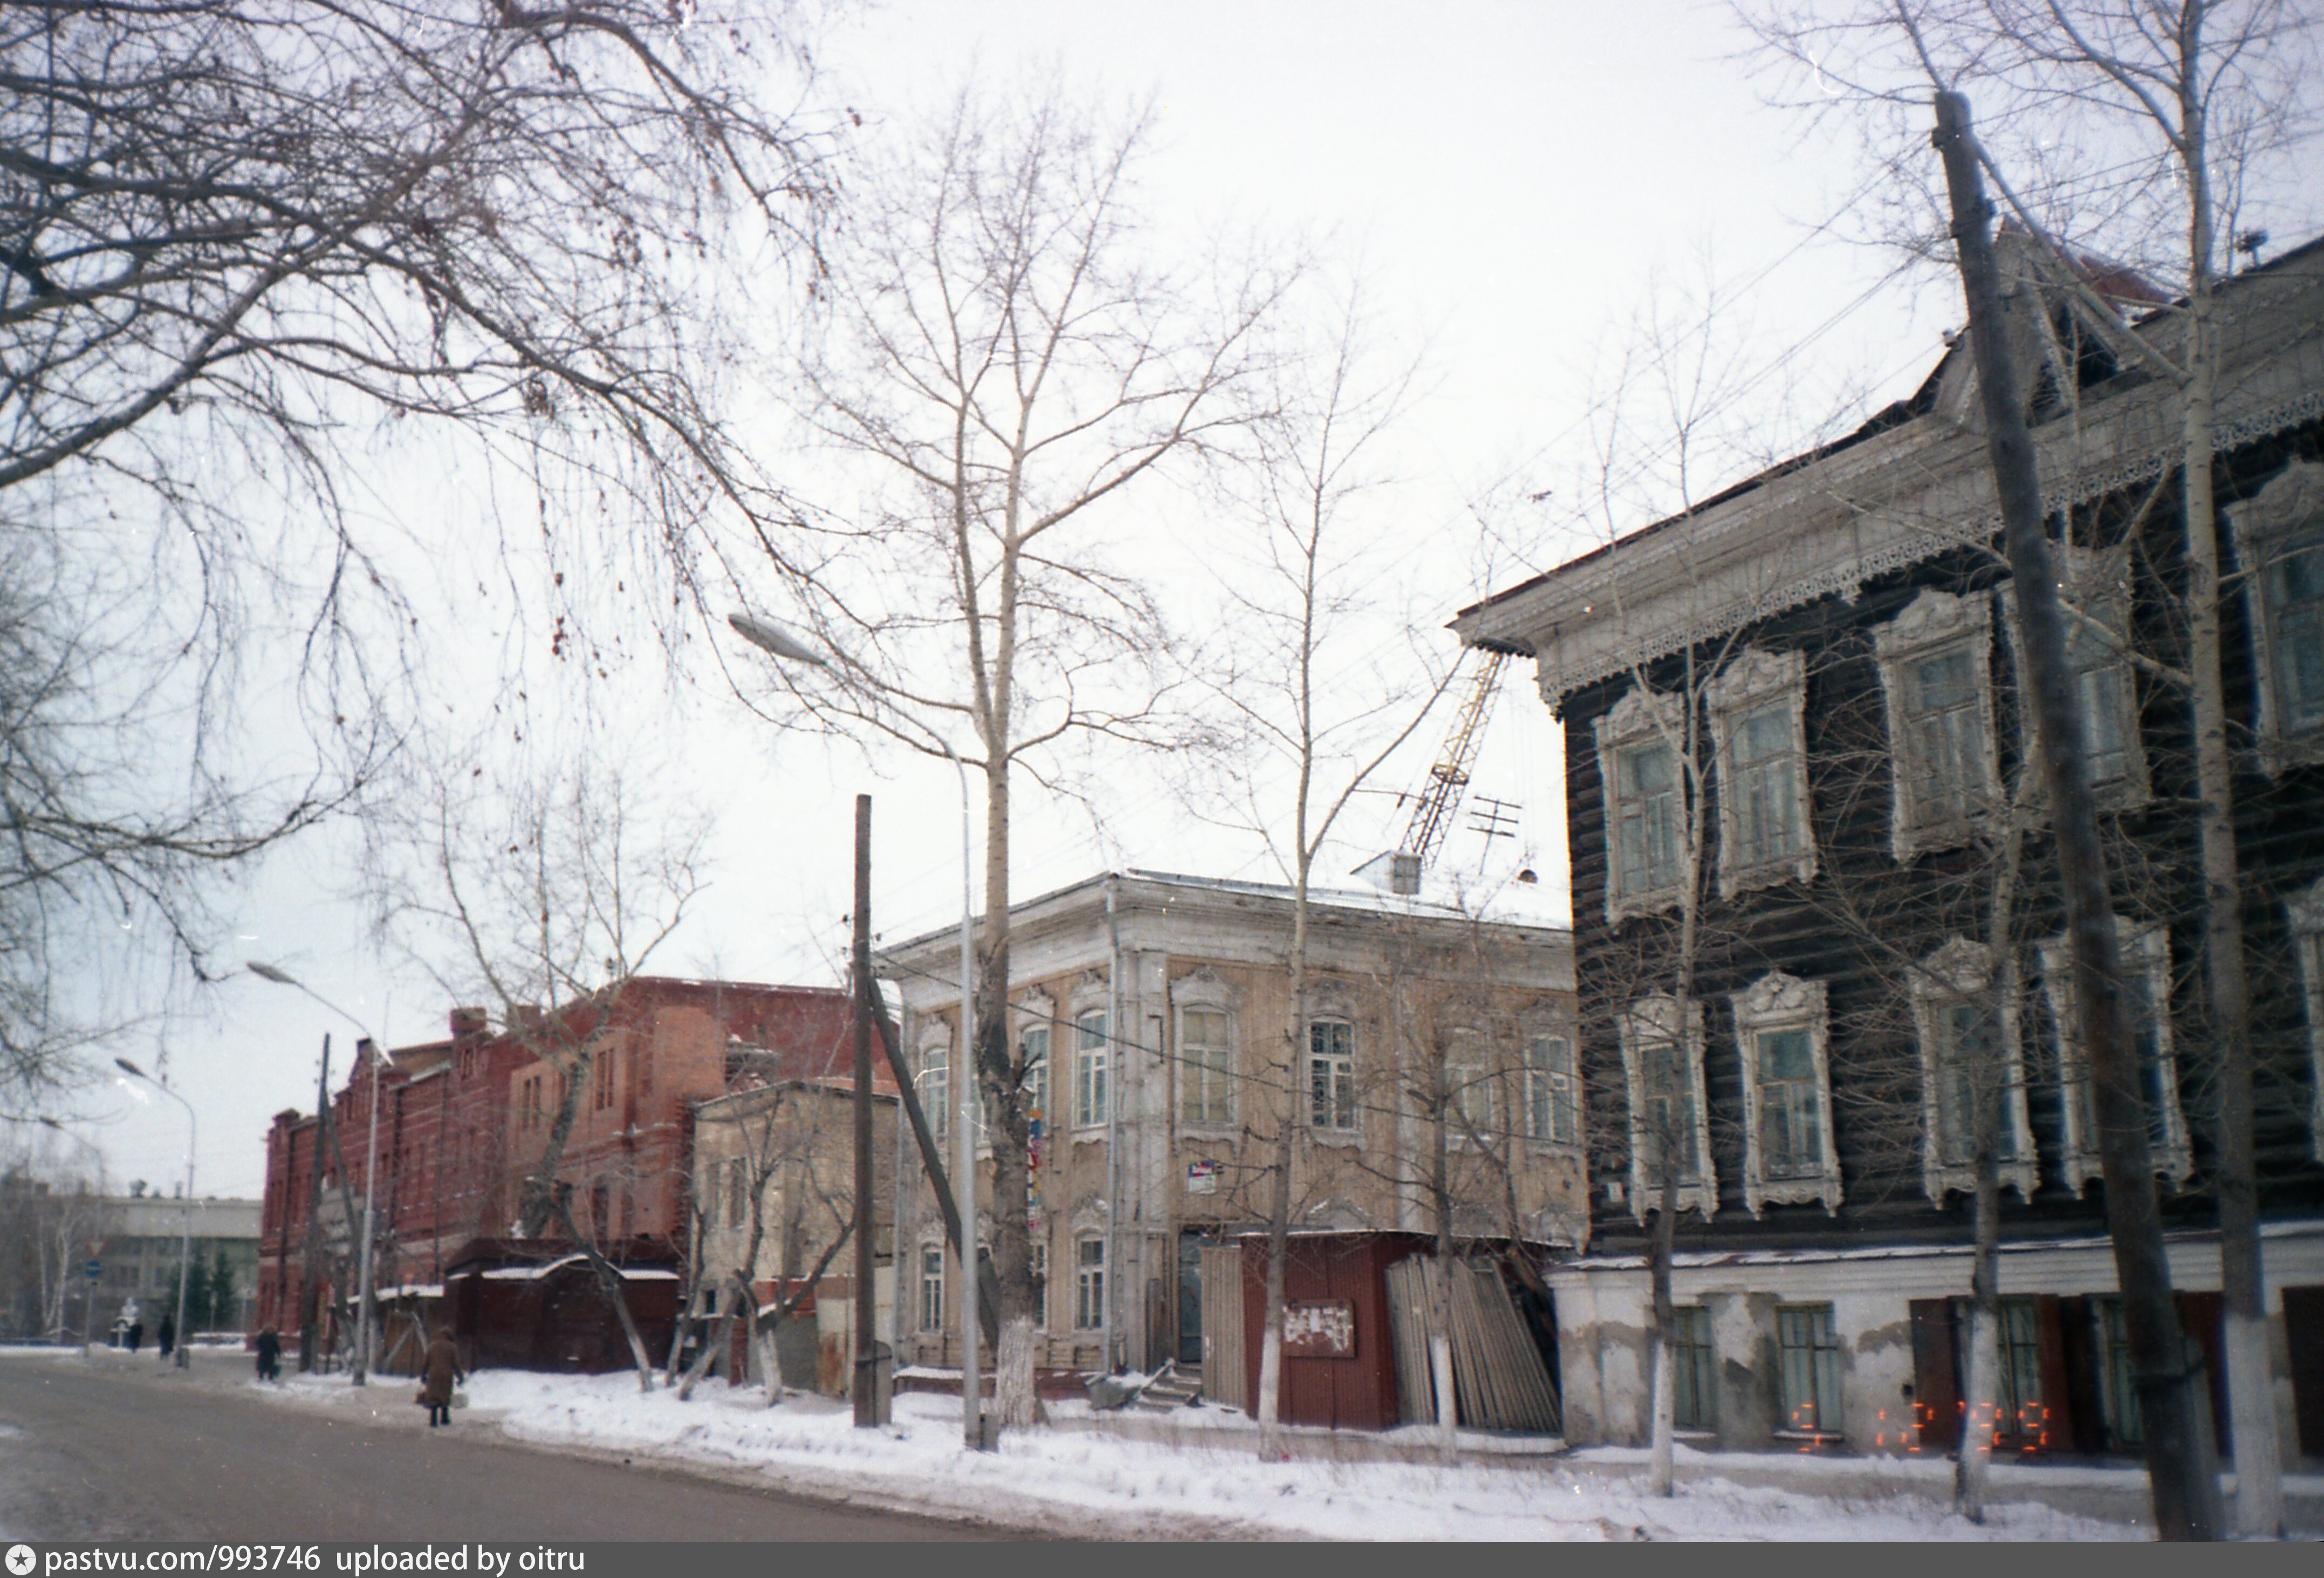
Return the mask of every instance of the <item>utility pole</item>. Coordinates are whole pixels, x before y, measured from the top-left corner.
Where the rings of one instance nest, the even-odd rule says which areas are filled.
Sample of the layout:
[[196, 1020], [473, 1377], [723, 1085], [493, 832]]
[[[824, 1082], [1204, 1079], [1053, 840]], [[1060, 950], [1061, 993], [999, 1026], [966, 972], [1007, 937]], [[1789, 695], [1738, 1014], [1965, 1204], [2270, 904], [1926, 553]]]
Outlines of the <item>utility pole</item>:
[[2202, 1408], [2200, 1363], [2191, 1363], [2169, 1278], [2135, 1045], [2122, 991], [2119, 955], [2072, 669], [2070, 665], [2034, 455], [2004, 318], [2006, 309], [1989, 230], [1994, 209], [1985, 196], [1966, 97], [1948, 91], [1937, 94], [1934, 141], [1944, 164], [1993, 471], [2013, 579], [2018, 631], [2035, 715], [2068, 924], [2075, 1002], [2094, 1084], [2106, 1204], [2147, 1440], [2146, 1453], [2158, 1534], [2165, 1539], [2206, 1540], [2220, 1537], [2224, 1521], [2213, 1436]]
[[854, 1426], [861, 1428], [879, 1424], [875, 1384], [874, 1275], [873, 1137], [872, 1084], [872, 987], [870, 959], [871, 795], [858, 794], [855, 803], [854, 896], [853, 920], [853, 1186], [854, 1287], [853, 1404]]
[[316, 1367], [319, 1322], [318, 1278], [320, 1254], [319, 1209], [322, 1198], [323, 1158], [322, 1142], [327, 1108], [331, 1037], [325, 1033], [318, 1076], [318, 1105], [312, 1147], [304, 1274], [301, 1297], [299, 1368], [301, 1373], [311, 1372]]

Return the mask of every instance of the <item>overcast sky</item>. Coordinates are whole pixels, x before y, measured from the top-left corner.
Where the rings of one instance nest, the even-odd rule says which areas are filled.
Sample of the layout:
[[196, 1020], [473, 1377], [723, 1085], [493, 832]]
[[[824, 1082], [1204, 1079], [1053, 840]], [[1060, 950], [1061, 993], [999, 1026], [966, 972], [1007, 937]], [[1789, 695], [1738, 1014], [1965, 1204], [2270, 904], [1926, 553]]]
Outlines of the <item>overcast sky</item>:
[[[1797, 122], [1760, 106], [1722, 8], [1667, 1], [1618, 7], [1561, 4], [890, 4], [839, 25], [821, 54], [839, 96], [875, 121], [943, 99], [970, 67], [992, 75], [1054, 68], [1070, 83], [1129, 97], [1154, 94], [1161, 137], [1146, 175], [1159, 224], [1203, 227], [1230, 215], [1309, 231], [1365, 257], [1386, 311], [1429, 349], [1430, 380], [1397, 460], [1413, 530], [1399, 549], [1412, 584], [1449, 588], [1430, 625], [1452, 616], [1470, 552], [1451, 529], [1466, 500], [1508, 474], [1550, 475], [1578, 435], [1591, 363], [1653, 272], [1700, 271], [1752, 289], [1725, 330], [1774, 359], [1795, 408], [1858, 416], [1917, 383], [1959, 309], [1941, 289], [1878, 286], [1894, 260], [1818, 233], [1848, 202], [1859, 172], [1845, 149], [1799, 141]], [[875, 794], [875, 924], [891, 938], [942, 924], [958, 912], [957, 793], [948, 767], [789, 737], [779, 741], [715, 694], [641, 678], [637, 706], [672, 753], [672, 772], [709, 793], [720, 816], [714, 887], [656, 966], [661, 973], [831, 983], [844, 953], [852, 794]], [[243, 978], [144, 1041], [201, 1111], [198, 1192], [256, 1193], [271, 1113], [313, 1103], [317, 1050], [328, 1031], [341, 1077], [351, 1027], [294, 993]], [[275, 960], [395, 1044], [440, 1037], [447, 1003], [409, 967], [367, 946], [341, 838], [327, 834], [277, 855], [243, 890], [226, 956]], [[1028, 897], [1114, 864], [1267, 880], [1277, 877], [1255, 843], [1194, 824], [1148, 778], [1130, 772], [1106, 806], [1107, 837], [1070, 807], [1020, 818], [1014, 890]], [[1504, 867], [1529, 861], [1544, 876], [1539, 898], [1562, 915], [1564, 873], [1557, 733], [1519, 665], [1509, 670], [1477, 772], [1477, 791], [1520, 806], [1519, 836], [1490, 846]], [[167, 1186], [183, 1168], [183, 1114], [114, 1087], [92, 1106], [115, 1177]], [[1502, 521], [1507, 580], [1587, 545], [1544, 515]], [[1406, 813], [1385, 794], [1361, 801], [1325, 880], [1397, 838]], [[1416, 789], [1442, 728], [1434, 722], [1387, 787]], [[1475, 866], [1489, 847], [1463, 824], [1448, 844], [1447, 869]]]

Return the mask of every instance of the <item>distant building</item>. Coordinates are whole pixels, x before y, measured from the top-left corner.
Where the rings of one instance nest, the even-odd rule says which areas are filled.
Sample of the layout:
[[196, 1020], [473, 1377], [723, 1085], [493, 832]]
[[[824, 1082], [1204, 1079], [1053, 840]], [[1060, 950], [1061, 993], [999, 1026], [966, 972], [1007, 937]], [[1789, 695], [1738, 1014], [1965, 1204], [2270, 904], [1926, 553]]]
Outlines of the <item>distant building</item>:
[[[191, 1236], [191, 1274], [187, 1282], [188, 1325], [194, 1331], [244, 1331], [253, 1310], [256, 1292], [260, 1203], [254, 1200], [197, 1197], [189, 1211], [183, 1198], [137, 1191], [120, 1196], [58, 1188], [19, 1172], [0, 1178], [0, 1339], [78, 1341], [85, 1331], [103, 1342], [128, 1310], [135, 1310], [152, 1334], [165, 1310], [174, 1315], [180, 1295], [180, 1267], [188, 1232]], [[100, 1268], [96, 1281], [86, 1275], [91, 1261]]]
[[[1307, 1022], [1297, 1024], [1287, 971], [1294, 897], [1282, 887], [1137, 871], [1095, 877], [1015, 906], [1011, 924], [1011, 1038], [1036, 1109], [1029, 1203], [1043, 1365], [1097, 1367], [1111, 1331], [1115, 1360], [1138, 1367], [1203, 1361], [1202, 1254], [1235, 1230], [1262, 1223], [1276, 1118], [1287, 1095], [1293, 1121], [1292, 1198], [1300, 1228], [1434, 1230], [1430, 1176], [1437, 1135], [1425, 1094], [1443, 1072], [1451, 1092], [1446, 1145], [1456, 1231], [1466, 1236], [1572, 1244], [1589, 1230], [1574, 1080], [1572, 937], [1563, 928], [1480, 920], [1446, 906], [1370, 891], [1312, 892]], [[885, 949], [875, 966], [901, 995], [919, 1098], [938, 1132], [947, 1131], [958, 1018], [957, 930], [949, 928]], [[958, 1269], [926, 1187], [906, 1194], [901, 1361], [956, 1362]]]
[[846, 1056], [847, 994], [830, 989], [633, 977], [602, 1002], [530, 1011], [495, 1029], [481, 1009], [452, 1009], [447, 1040], [399, 1049], [383, 1062], [364, 1054], [332, 1102], [329, 1124], [291, 1111], [278, 1115], [271, 1130], [257, 1323], [296, 1333], [309, 1288], [309, 1223], [318, 1241], [313, 1295], [327, 1345], [355, 1289], [350, 1221], [362, 1212], [372, 1097], [379, 1095], [376, 1286], [425, 1305], [470, 1244], [508, 1240], [517, 1221], [526, 1178], [540, 1166], [573, 1057], [557, 1051], [587, 1043], [591, 1054], [557, 1170], [578, 1232], [600, 1244], [681, 1260], [687, 1244], [695, 1103], [721, 1095], [744, 1070], [821, 1075]]

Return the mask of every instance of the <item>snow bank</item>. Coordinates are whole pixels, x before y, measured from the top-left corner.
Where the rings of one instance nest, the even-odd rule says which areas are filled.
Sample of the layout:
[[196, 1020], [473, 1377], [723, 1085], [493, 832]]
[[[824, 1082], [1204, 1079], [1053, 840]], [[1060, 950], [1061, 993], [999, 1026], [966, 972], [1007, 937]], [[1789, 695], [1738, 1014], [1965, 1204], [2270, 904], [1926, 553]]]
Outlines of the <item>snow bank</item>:
[[1074, 1429], [1011, 1434], [991, 1455], [963, 1452], [958, 1398], [899, 1393], [892, 1426], [856, 1431], [845, 1403], [805, 1395], [765, 1409], [756, 1389], [714, 1388], [685, 1404], [666, 1389], [641, 1396], [632, 1375], [575, 1377], [488, 1370], [471, 1378], [466, 1421], [542, 1445], [651, 1455], [752, 1474], [806, 1493], [843, 1495], [902, 1509], [1051, 1528], [1188, 1535], [1240, 1533], [1305, 1538], [1559, 1540], [1618, 1538], [1912, 1540], [1941, 1538], [2115, 1539], [2141, 1537], [2139, 1531], [2026, 1503], [1998, 1508], [1981, 1529], [1952, 1517], [1923, 1488], [1900, 1483], [1892, 1494], [1844, 1496], [1694, 1478], [1668, 1501], [1643, 1497], [1587, 1460], [1553, 1459], [1523, 1465], [1311, 1462], [1259, 1463], [1246, 1444], [1165, 1445]]

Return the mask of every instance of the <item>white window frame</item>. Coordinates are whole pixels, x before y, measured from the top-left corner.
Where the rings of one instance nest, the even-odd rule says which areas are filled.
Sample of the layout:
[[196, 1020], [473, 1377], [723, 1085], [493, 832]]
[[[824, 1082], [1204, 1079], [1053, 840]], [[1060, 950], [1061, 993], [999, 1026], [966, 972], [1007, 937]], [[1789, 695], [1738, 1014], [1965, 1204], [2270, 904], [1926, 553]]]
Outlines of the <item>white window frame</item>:
[[[2167, 1176], [2174, 1188], [2184, 1186], [2193, 1171], [2190, 1133], [2182, 1108], [2172, 1025], [2172, 974], [2168, 928], [2160, 925], [2139, 925], [2117, 915], [2115, 921], [2119, 955], [2125, 974], [2143, 974], [2154, 1023], [2162, 1111], [2154, 1115], [2150, 1141], [2156, 1173]], [[2099, 1142], [2093, 1122], [2086, 1126], [2082, 1109], [2091, 1077], [2081, 1039], [2068, 937], [2061, 935], [2040, 945], [2043, 993], [2050, 1015], [2058, 1068], [2062, 1118], [2064, 1180], [2080, 1197], [2089, 1180], [2101, 1176]]]
[[[1930, 955], [1913, 974], [1911, 994], [1922, 1075], [1924, 1189], [1932, 1202], [1941, 1207], [1948, 1192], [1975, 1190], [1974, 1160], [1949, 1163], [1943, 1158], [1943, 1127], [1939, 1057], [1943, 1013], [1962, 1002], [1982, 1001], [1989, 991], [1993, 966], [1987, 946], [1956, 936]], [[2028, 1115], [2021, 1035], [2022, 990], [2014, 981], [2006, 985], [1999, 1010], [2004, 1088], [2002, 1118], [2011, 1135], [2015, 1158], [1999, 1164], [2000, 1183], [2029, 1199], [2038, 1186], [2038, 1163]]]
[[2276, 634], [2278, 614], [2271, 594], [2273, 568], [2288, 549], [2324, 549], [2324, 464], [2297, 459], [2252, 499], [2227, 509], [2231, 532], [2246, 591], [2246, 606], [2253, 638], [2257, 696], [2257, 743], [2264, 770], [2274, 776], [2295, 765], [2324, 761], [2324, 723], [2291, 728], [2282, 716]]
[[[1084, 1008], [1074, 1016], [1074, 1076], [1072, 1127], [1077, 1131], [1104, 1129], [1112, 1095], [1111, 1027], [1108, 1011], [1102, 1008]], [[1101, 1027], [1092, 1034], [1092, 1020]]]
[[[1525, 1134], [1533, 1144], [1572, 1148], [1579, 1146], [1582, 1129], [1581, 1094], [1575, 1038], [1571, 1026], [1551, 1025], [1528, 1033], [1525, 1044]], [[1563, 1136], [1558, 1135], [1558, 1119], [1562, 1112], [1565, 1120]], [[1563, 1047], [1562, 1057], [1549, 1049]]]
[[2317, 1160], [2324, 1163], [2324, 878], [2286, 901], [2286, 909], [2302, 984], [2310, 1062], [2311, 1145]]
[[[1689, 783], [1685, 752], [1687, 741], [1683, 697], [1674, 693], [1653, 692], [1635, 685], [1614, 706], [1592, 723], [1599, 759], [1605, 860], [1606, 914], [1609, 925], [1632, 917], [1655, 914], [1679, 904], [1686, 878]], [[1670, 751], [1676, 823], [1674, 868], [1668, 881], [1632, 893], [1625, 893], [1619, 763], [1624, 752], [1650, 744], [1662, 744]]]
[[1038, 1120], [1041, 1125], [1038, 1134], [1045, 1139], [1057, 1130], [1056, 1112], [1052, 1105], [1056, 1043], [1058, 1038], [1056, 1005], [1045, 993], [1035, 992], [1018, 1005], [1018, 1056], [1025, 1069], [1019, 1090], [1029, 1121]]
[[[1174, 1080], [1170, 1095], [1173, 1119], [1179, 1130], [1200, 1135], [1221, 1135], [1233, 1130], [1240, 1107], [1237, 1090], [1241, 1030], [1239, 1005], [1240, 993], [1222, 975], [1204, 967], [1171, 983], [1175, 1038]], [[1198, 1013], [1220, 1015], [1223, 1037], [1218, 1063], [1199, 1062], [1189, 1056], [1188, 1016]], [[1204, 1117], [1188, 1115], [1188, 1095], [1194, 1084], [1207, 1086], [1213, 1076], [1220, 1084], [1216, 1106], [1205, 1102]]]
[[[2070, 660], [2076, 641], [2106, 641], [2114, 653], [2113, 660], [2076, 671], [2078, 702], [2088, 710], [2093, 698], [2081, 687], [2084, 676], [2103, 670], [2115, 675], [2115, 726], [2124, 743], [2125, 771], [2120, 777], [2100, 780], [2095, 777], [2095, 757], [2085, 754], [2093, 770], [2091, 788], [2101, 808], [2124, 809], [2143, 806], [2152, 798], [2151, 782], [2141, 729], [2131, 624], [2133, 593], [2128, 545], [2103, 549], [2052, 542], [2051, 550], [2063, 575], [2060, 589]], [[2039, 759], [2038, 708], [2027, 680], [2029, 671], [2015, 615], [2014, 586], [2004, 586], [2000, 595], [2018, 678], [2018, 709], [2021, 742], [2030, 759]], [[2106, 632], [2103, 638], [2089, 627], [2093, 622]], [[2034, 772], [2030, 781], [2038, 786], [2042, 776]]]
[[[1829, 1061], [1827, 993], [1825, 983], [1773, 971], [1731, 999], [1746, 1101], [1746, 1161], [1743, 1186], [1747, 1207], [1757, 1219], [1767, 1204], [1820, 1204], [1834, 1213], [1842, 1201], [1842, 1180], [1836, 1149]], [[1769, 1177], [1763, 1133], [1763, 1075], [1757, 1039], [1761, 1034], [1800, 1031], [1808, 1037], [1817, 1107], [1818, 1167], [1814, 1174], [1779, 1178]]]
[[[1106, 1281], [1105, 1241], [1102, 1234], [1084, 1233], [1074, 1239], [1074, 1331], [1079, 1332], [1102, 1331], [1106, 1324]], [[1093, 1257], [1088, 1253], [1091, 1250], [1097, 1251]]]
[[[1925, 587], [1896, 618], [1876, 629], [1874, 638], [1884, 695], [1891, 761], [1892, 854], [1899, 863], [1908, 863], [1923, 852], [1956, 848], [1967, 843], [2003, 801], [1996, 756], [1991, 673], [1992, 610], [1988, 595], [1957, 595]], [[1978, 761], [1969, 770], [1978, 781], [1960, 787], [1971, 808], [1963, 816], [1933, 822], [1923, 817], [1918, 802], [1920, 773], [1911, 760], [1919, 748], [1906, 723], [1904, 668], [1954, 646], [1964, 646], [1971, 661]]]
[[1643, 1054], [1650, 1046], [1679, 1046], [1692, 1106], [1693, 1147], [1698, 1166], [1692, 1178], [1681, 1175], [1676, 1198], [1679, 1210], [1694, 1209], [1710, 1221], [1718, 1204], [1715, 1161], [1711, 1148], [1703, 1070], [1703, 1020], [1701, 1001], [1690, 1001], [1683, 1035], [1675, 998], [1659, 994], [1637, 1000], [1617, 1017], [1626, 1073], [1628, 1120], [1630, 1204], [1634, 1216], [1642, 1222], [1649, 1210], [1659, 1208], [1661, 1194], [1658, 1181], [1649, 1177], [1643, 1153], [1645, 1145]]
[[948, 1274], [947, 1251], [939, 1245], [922, 1244], [918, 1278], [919, 1331], [924, 1333], [941, 1333], [945, 1328], [945, 1295]]
[[[1716, 798], [1719, 820], [1718, 873], [1722, 898], [1789, 881], [1812, 881], [1817, 870], [1804, 724], [1804, 658], [1799, 651], [1774, 653], [1750, 646], [1728, 665], [1707, 688], [1718, 769]], [[1792, 854], [1747, 862], [1742, 859], [1740, 774], [1735, 767], [1733, 751], [1738, 726], [1746, 718], [1779, 706], [1788, 721], [1791, 775], [1791, 816], [1796, 844]]]
[[933, 1139], [941, 1143], [948, 1139], [953, 1103], [949, 1092], [954, 1038], [952, 1025], [944, 1020], [932, 1017], [923, 1021], [914, 1078], [915, 1088]]
[[[1360, 1133], [1361, 1115], [1356, 1095], [1356, 1026], [1351, 1017], [1336, 1014], [1320, 1014], [1311, 1018], [1307, 1029], [1304, 1090], [1310, 1132], [1326, 1136], [1353, 1136]], [[1316, 1123], [1314, 1096], [1316, 1065], [1329, 1059], [1330, 1122]], [[1346, 1051], [1318, 1053], [1314, 1041], [1316, 1029], [1328, 1025], [1346, 1029]], [[1339, 1098], [1344, 1089], [1344, 1107]]]
[[1447, 1110], [1445, 1115], [1448, 1140], [1455, 1146], [1491, 1143], [1497, 1134], [1496, 1076], [1491, 1039], [1482, 1029], [1462, 1026], [1447, 1031], [1443, 1041], [1443, 1073]]

